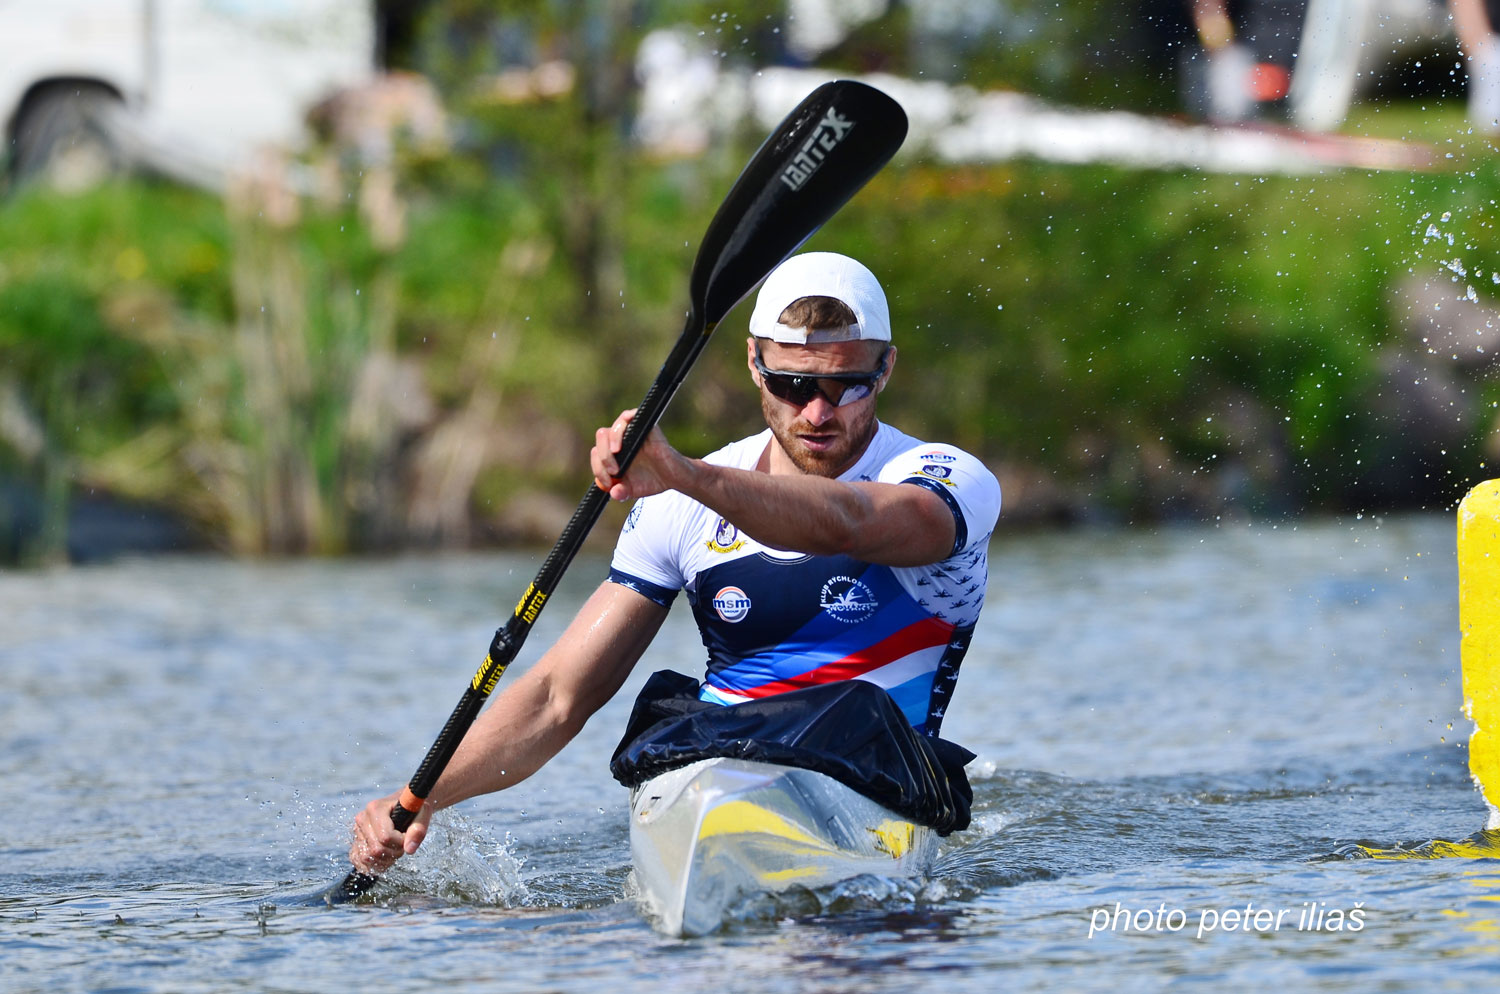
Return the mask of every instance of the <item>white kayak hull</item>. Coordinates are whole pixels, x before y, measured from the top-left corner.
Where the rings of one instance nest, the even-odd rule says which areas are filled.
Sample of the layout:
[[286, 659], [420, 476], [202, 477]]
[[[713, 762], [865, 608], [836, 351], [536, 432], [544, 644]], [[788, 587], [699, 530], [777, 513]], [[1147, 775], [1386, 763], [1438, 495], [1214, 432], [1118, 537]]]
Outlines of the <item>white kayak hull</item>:
[[630, 835], [638, 895], [659, 928], [670, 935], [703, 935], [719, 929], [727, 913], [751, 896], [802, 887], [814, 889], [866, 874], [889, 878], [915, 877], [928, 873], [937, 852], [937, 833], [894, 813], [824, 774], [784, 766], [718, 757], [697, 762], [654, 778], [632, 791]]

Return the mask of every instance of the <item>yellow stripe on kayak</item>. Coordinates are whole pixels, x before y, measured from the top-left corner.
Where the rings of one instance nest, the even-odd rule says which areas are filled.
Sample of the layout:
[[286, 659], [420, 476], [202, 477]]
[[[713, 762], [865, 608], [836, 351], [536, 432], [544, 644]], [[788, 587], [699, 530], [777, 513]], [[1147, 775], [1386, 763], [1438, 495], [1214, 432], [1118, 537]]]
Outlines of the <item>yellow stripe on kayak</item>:
[[839, 851], [825, 840], [814, 837], [782, 816], [753, 803], [741, 800], [728, 802], [711, 809], [701, 821], [698, 836], [700, 840], [722, 835], [757, 834], [775, 837], [830, 852]]
[[1403, 848], [1383, 849], [1361, 845], [1356, 848], [1369, 858], [1386, 860], [1401, 859], [1436, 859], [1453, 857], [1470, 858], [1500, 858], [1500, 832], [1486, 830], [1456, 842], [1434, 840], [1409, 849]]
[[1500, 828], [1500, 480], [1491, 480], [1474, 487], [1458, 507], [1458, 553], [1462, 680], [1465, 712], [1475, 725], [1469, 744], [1469, 768], [1489, 807], [1488, 829]]
[[868, 830], [876, 836], [876, 848], [897, 860], [913, 847], [915, 839], [915, 827], [913, 823], [894, 820], [886, 820], [879, 825]]

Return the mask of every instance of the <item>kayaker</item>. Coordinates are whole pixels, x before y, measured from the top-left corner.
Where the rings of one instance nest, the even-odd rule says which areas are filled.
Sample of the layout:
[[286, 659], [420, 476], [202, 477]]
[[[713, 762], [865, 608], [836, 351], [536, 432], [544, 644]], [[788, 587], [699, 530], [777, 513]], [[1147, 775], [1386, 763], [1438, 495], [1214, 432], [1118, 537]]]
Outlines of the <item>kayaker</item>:
[[521, 782], [557, 753], [619, 689], [660, 628], [677, 593], [685, 589], [710, 655], [700, 698], [726, 705], [825, 682], [856, 678], [884, 687], [918, 731], [936, 737], [984, 599], [988, 542], [1000, 508], [999, 482], [977, 458], [951, 445], [920, 441], [876, 420], [876, 404], [896, 365], [887, 301], [875, 276], [862, 263], [834, 253], [804, 253], [785, 262], [764, 281], [751, 316], [746, 365], [759, 393], [767, 429], [698, 460], [683, 456], [655, 429], [622, 479], [615, 459], [633, 410], [598, 430], [590, 458], [596, 481], [616, 500], [635, 500], [621, 533], [608, 576], [540, 660], [501, 692], [470, 729], [415, 821], [403, 835], [389, 821], [395, 794], [372, 801], [357, 815], [350, 859], [362, 871], [379, 871], [419, 847], [435, 810]]

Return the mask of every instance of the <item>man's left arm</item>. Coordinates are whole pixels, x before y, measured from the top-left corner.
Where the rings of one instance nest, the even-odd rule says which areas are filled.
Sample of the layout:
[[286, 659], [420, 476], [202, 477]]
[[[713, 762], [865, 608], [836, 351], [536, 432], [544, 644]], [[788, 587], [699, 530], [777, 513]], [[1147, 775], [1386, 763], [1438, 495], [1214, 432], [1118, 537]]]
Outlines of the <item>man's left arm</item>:
[[698, 460], [688, 460], [689, 468], [673, 488], [713, 509], [754, 539], [769, 546], [816, 555], [847, 555], [860, 561], [899, 567], [928, 565], [951, 556], [957, 526], [952, 512], [937, 494], [918, 487], [884, 482], [846, 482], [815, 476], [782, 476], [712, 465]]
[[844, 554], [865, 562], [901, 567], [929, 565], [954, 555], [962, 523], [956, 505], [932, 488], [893, 482], [847, 482], [811, 475], [776, 475], [715, 465], [681, 455], [669, 445], [658, 429], [653, 431], [624, 480], [615, 480], [608, 429], [602, 429], [592, 456], [597, 480], [615, 499], [633, 499], [670, 489], [678, 491], [714, 510], [749, 536], [766, 545], [816, 555]]

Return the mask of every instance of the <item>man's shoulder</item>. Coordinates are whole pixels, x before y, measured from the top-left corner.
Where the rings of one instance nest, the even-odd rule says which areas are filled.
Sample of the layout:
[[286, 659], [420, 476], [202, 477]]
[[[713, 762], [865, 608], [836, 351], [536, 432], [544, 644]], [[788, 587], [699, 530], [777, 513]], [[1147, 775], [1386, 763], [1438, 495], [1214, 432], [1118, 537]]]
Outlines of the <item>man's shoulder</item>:
[[920, 463], [927, 462], [942, 465], [962, 462], [972, 469], [988, 474], [989, 470], [978, 457], [951, 443], [928, 441], [916, 438], [889, 425], [881, 423], [869, 451], [875, 458], [877, 465], [882, 467], [898, 461], [905, 463]]
[[957, 547], [965, 546], [965, 536], [987, 539], [998, 518], [1002, 500], [998, 479], [982, 460], [953, 444], [920, 440], [893, 429], [886, 439], [875, 479], [883, 483], [918, 484], [944, 497], [962, 524]]
[[713, 465], [735, 468], [753, 468], [758, 462], [770, 440], [771, 432], [768, 428], [755, 434], [728, 444], [703, 457], [703, 461]]

